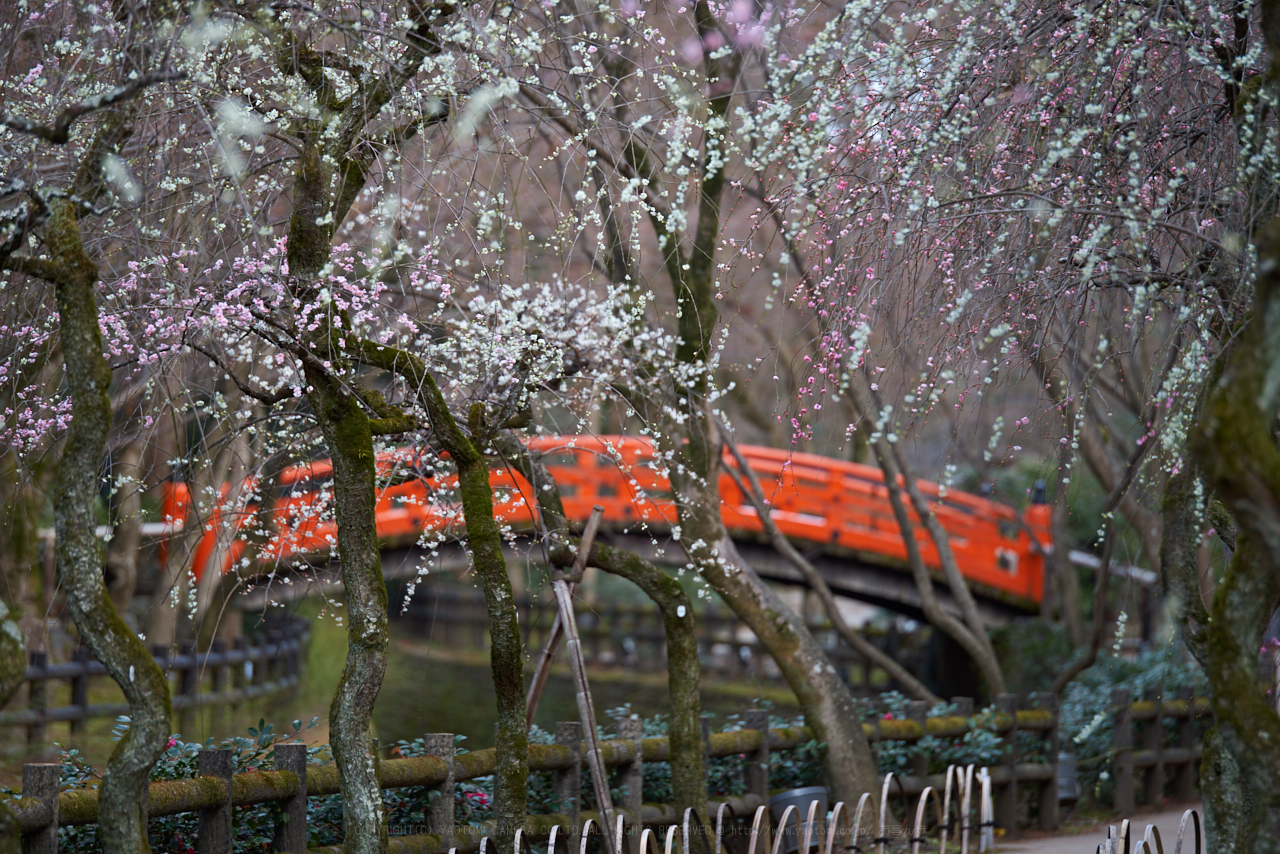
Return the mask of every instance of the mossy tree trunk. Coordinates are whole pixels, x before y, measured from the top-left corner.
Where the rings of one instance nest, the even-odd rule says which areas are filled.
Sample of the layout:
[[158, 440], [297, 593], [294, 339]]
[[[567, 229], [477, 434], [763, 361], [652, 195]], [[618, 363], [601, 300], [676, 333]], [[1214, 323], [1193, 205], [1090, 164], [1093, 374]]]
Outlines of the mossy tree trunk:
[[527, 811], [528, 741], [522, 643], [514, 597], [502, 547], [502, 535], [494, 517], [493, 498], [488, 465], [481, 450], [492, 432], [486, 423], [484, 406], [478, 402], [471, 404], [467, 433], [460, 428], [433, 378], [427, 374], [418, 388], [435, 433], [457, 468], [467, 539], [476, 572], [480, 578], [485, 597], [490, 635], [490, 658], [497, 708], [496, 756], [494, 793], [498, 851], [512, 849], [516, 830], [524, 826]]
[[[493, 497], [484, 452], [502, 425], [490, 426], [483, 403], [473, 402], [469, 410], [466, 430], [462, 429], [425, 363], [414, 354], [368, 341], [351, 341], [353, 357], [362, 363], [401, 375], [416, 389], [421, 406], [429, 418], [435, 437], [457, 468], [468, 546], [485, 595], [491, 642], [491, 668], [497, 703], [495, 791], [496, 843], [500, 850], [511, 850], [517, 828], [523, 828], [527, 811], [528, 746], [522, 641], [511, 583], [503, 552], [501, 532], [494, 516]], [[512, 392], [508, 404], [516, 404], [524, 393], [522, 382]]]
[[[149, 852], [145, 803], [151, 768], [162, 753], [170, 732], [172, 710], [167, 679], [137, 634], [127, 626], [111, 600], [104, 579], [105, 551], [96, 534], [99, 477], [113, 420], [109, 394], [113, 374], [106, 359], [95, 294], [100, 272], [85, 248], [74, 203], [58, 196], [50, 201], [43, 220], [44, 256], [0, 255], [0, 266], [53, 284], [64, 373], [71, 400], [71, 419], [52, 489], [56, 562], [67, 606], [86, 645], [120, 687], [130, 708], [130, 726], [108, 760], [99, 791], [100, 817], [97, 836], [106, 854]], [[118, 150], [132, 133], [134, 108], [129, 100], [106, 116], [83, 153], [70, 192], [79, 203], [91, 205], [104, 194], [100, 173], [104, 156]], [[133, 45], [128, 54], [142, 64], [146, 56], [146, 45]]]
[[94, 291], [98, 278], [98, 269], [85, 250], [72, 204], [60, 201], [52, 205], [46, 233], [49, 258], [7, 257], [4, 265], [54, 283], [59, 314], [59, 334], [72, 402], [72, 418], [53, 491], [57, 562], [66, 601], [85, 643], [120, 686], [129, 705], [131, 724], [107, 763], [100, 792], [99, 840], [107, 854], [134, 854], [149, 851], [145, 810], [145, 791], [153, 765], [165, 747], [172, 711], [166, 678], [137, 635], [123, 621], [110, 598], [104, 580], [104, 549], [96, 534], [99, 473], [113, 419], [108, 394], [113, 375], [105, 359]]
[[287, 251], [295, 299], [315, 310], [314, 329], [303, 339], [303, 368], [308, 387], [307, 397], [332, 460], [334, 507], [341, 578], [346, 596], [348, 649], [345, 664], [329, 710], [330, 744], [337, 768], [343, 806], [343, 826], [347, 854], [378, 854], [386, 849], [388, 836], [378, 775], [378, 757], [370, 730], [373, 709], [385, 672], [388, 641], [387, 596], [376, 529], [376, 463], [371, 420], [344, 375], [353, 371], [338, 341], [351, 326], [349, 318], [322, 297], [322, 273], [330, 260], [330, 180], [316, 139], [319, 129], [303, 138], [304, 147], [295, 176], [293, 206]]
[[[1191, 441], [1207, 484], [1219, 495], [1240, 529], [1235, 549], [1206, 616], [1198, 613], [1199, 592], [1189, 584], [1194, 572], [1190, 554], [1183, 554], [1176, 574], [1189, 612], [1189, 643], [1199, 650], [1211, 688], [1215, 725], [1202, 764], [1207, 810], [1213, 817], [1216, 842], [1238, 852], [1280, 852], [1280, 720], [1258, 675], [1257, 651], [1280, 592], [1280, 454], [1273, 429], [1280, 404], [1280, 222], [1274, 218], [1256, 232], [1259, 268], [1253, 312], [1221, 361], [1205, 398], [1202, 415]], [[1263, 4], [1272, 57], [1280, 56], [1280, 11], [1280, 4]]]

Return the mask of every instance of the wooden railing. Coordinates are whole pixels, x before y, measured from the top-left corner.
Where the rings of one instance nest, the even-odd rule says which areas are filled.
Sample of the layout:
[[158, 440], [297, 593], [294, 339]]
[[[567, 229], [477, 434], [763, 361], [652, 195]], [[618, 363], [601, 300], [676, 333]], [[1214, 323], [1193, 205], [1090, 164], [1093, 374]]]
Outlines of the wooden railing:
[[[596, 667], [617, 667], [642, 671], [660, 671], [666, 668], [666, 635], [660, 611], [651, 604], [610, 601], [591, 604], [579, 600], [574, 604], [585, 662]], [[487, 649], [489, 616], [481, 590], [434, 583], [419, 585], [414, 596], [404, 608], [395, 600], [390, 610], [394, 621], [450, 649]], [[782, 678], [767, 650], [729, 608], [708, 605], [698, 613], [696, 626], [703, 669], [726, 675], [768, 679]], [[826, 618], [808, 618], [808, 627], [824, 648], [833, 664], [859, 695], [886, 691], [893, 687], [888, 678], [840, 639]], [[516, 596], [516, 606], [522, 615], [521, 627], [526, 649], [538, 650], [545, 646], [555, 610], [550, 604], [540, 610], [545, 619], [538, 619], [539, 603], [527, 594]], [[919, 658], [925, 654], [923, 636], [870, 626], [863, 631], [870, 640], [900, 661], [903, 653]]]
[[[234, 807], [277, 803], [273, 851], [307, 854], [306, 799], [339, 792], [337, 769], [331, 765], [307, 765], [305, 744], [276, 744], [275, 770], [234, 773], [230, 749], [202, 750], [199, 779], [151, 782], [147, 802], [150, 817], [201, 813], [198, 854], [228, 854], [232, 849]], [[454, 817], [455, 785], [494, 773], [497, 756], [493, 748], [458, 754], [453, 734], [429, 734], [424, 741], [432, 755], [382, 760], [378, 769], [383, 790], [423, 786], [440, 792], [427, 809], [427, 825], [397, 828], [391, 852], [473, 851], [491, 826], [457, 827]], [[995, 797], [994, 824], [1013, 829], [1017, 818], [1017, 786], [1026, 784], [1038, 792], [1041, 826], [1057, 826], [1057, 774], [1058, 718], [1055, 696], [1042, 696], [1039, 709], [1019, 709], [1013, 695], [1000, 695], [993, 727], [1007, 745], [1001, 762], [988, 770]], [[57, 827], [93, 824], [99, 819], [97, 789], [59, 791], [59, 764], [31, 763], [23, 767], [23, 798], [7, 802], [19, 819], [25, 854], [57, 854]], [[809, 728], [769, 729], [767, 712], [752, 710], [744, 715], [745, 728], [724, 733], [703, 732], [707, 757], [743, 756], [743, 795], [713, 798], [712, 811], [727, 803], [740, 818], [769, 803], [769, 753], [792, 750], [815, 737]], [[525, 833], [529, 839], [546, 838], [554, 826], [571, 833], [596, 815], [581, 809], [579, 798], [584, 751], [578, 722], [557, 724], [554, 745], [530, 745], [527, 762], [531, 771], [554, 773], [556, 794], [565, 810], [562, 814], [528, 816]], [[643, 738], [640, 720], [620, 721], [620, 738], [601, 743], [605, 765], [620, 769], [619, 785], [625, 789], [618, 811], [631, 826], [670, 825], [680, 820], [672, 806], [643, 802], [643, 765], [670, 760], [667, 738]], [[943, 738], [961, 737], [973, 727], [972, 700], [954, 699], [962, 715], [926, 718], [922, 704], [912, 704], [906, 718], [863, 724], [872, 746], [884, 740], [914, 742], [927, 735]], [[1170, 717], [1189, 720], [1208, 711], [1206, 701], [1182, 698], [1155, 705], [1131, 704], [1117, 692], [1116, 721]], [[890, 795], [917, 796], [930, 786], [940, 792], [946, 779], [920, 768], [891, 782]], [[1145, 754], [1128, 753], [1128, 764], [1149, 767], [1190, 764], [1200, 755], [1198, 746], [1180, 754], [1153, 746], [1163, 764], [1145, 765]], [[1046, 762], [1020, 762], [1016, 741], [1019, 730], [1041, 733]], [[1125, 728], [1117, 727], [1117, 767], [1121, 766]]]
[[[309, 622], [297, 617], [270, 625], [265, 632], [249, 637], [236, 637], [230, 650], [223, 639], [215, 639], [208, 652], [197, 652], [194, 642], [183, 642], [177, 655], [167, 646], [153, 647], [152, 654], [165, 673], [175, 676], [171, 691], [180, 730], [188, 729], [190, 711], [205, 705], [233, 708], [245, 702], [286, 692], [297, 687], [309, 637]], [[0, 726], [26, 726], [28, 745], [43, 745], [49, 723], [68, 722], [72, 739], [80, 733], [85, 721], [91, 718], [115, 718], [130, 712], [127, 703], [89, 703], [91, 678], [106, 676], [106, 669], [81, 646], [68, 663], [49, 663], [45, 652], [31, 652], [25, 677], [27, 708], [0, 711]], [[69, 682], [70, 702], [65, 705], [49, 706], [52, 683]]]

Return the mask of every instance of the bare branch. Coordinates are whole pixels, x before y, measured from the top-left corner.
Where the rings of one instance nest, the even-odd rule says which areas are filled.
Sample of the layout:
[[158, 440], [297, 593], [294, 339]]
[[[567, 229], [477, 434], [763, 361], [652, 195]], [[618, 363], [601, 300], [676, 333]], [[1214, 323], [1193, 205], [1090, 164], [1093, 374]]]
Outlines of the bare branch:
[[168, 69], [142, 76], [127, 84], [86, 99], [63, 109], [56, 118], [52, 125], [43, 125], [25, 118], [6, 113], [0, 113], [0, 124], [22, 133], [40, 138], [53, 144], [61, 145], [68, 143], [71, 124], [83, 116], [133, 98], [144, 88], [158, 83], [184, 79], [187, 75], [181, 71]]

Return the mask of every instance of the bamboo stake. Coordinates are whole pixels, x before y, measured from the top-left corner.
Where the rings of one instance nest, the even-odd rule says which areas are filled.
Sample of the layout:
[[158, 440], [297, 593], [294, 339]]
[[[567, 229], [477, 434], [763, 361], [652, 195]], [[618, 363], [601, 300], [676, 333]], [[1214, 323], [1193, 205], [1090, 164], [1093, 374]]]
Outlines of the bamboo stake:
[[[549, 676], [549, 670], [563, 633], [563, 622], [559, 607], [550, 633], [531, 682], [526, 701], [527, 713], [527, 727], [531, 727], [542, 694]], [[600, 523], [605, 508], [595, 505], [587, 523], [571, 573], [573, 580], [569, 582], [570, 600], [576, 593], [579, 579], [585, 569], [587, 559]]]
[[[600, 746], [596, 723], [573, 607], [572, 596], [569, 583], [561, 577], [552, 581], [560, 611], [560, 619], [567, 641], [567, 650], [577, 690], [576, 697], [586, 745], [587, 758], [604, 830], [602, 838], [606, 854], [617, 854], [609, 831], [613, 828], [615, 814]], [[573, 569], [576, 577], [581, 566], [585, 566], [586, 557], [603, 513], [603, 507], [595, 506], [586, 528]]]

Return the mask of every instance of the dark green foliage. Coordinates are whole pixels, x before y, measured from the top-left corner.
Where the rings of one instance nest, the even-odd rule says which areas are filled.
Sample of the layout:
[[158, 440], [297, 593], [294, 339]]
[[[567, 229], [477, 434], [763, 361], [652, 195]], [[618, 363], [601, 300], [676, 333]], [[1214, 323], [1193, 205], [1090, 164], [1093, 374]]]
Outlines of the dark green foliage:
[[[1160, 647], [1147, 650], [1132, 658], [1118, 656], [1107, 650], [1100, 651], [1097, 662], [1071, 682], [1060, 700], [1060, 728], [1061, 750], [1077, 754], [1079, 761], [1079, 784], [1083, 800], [1101, 805], [1110, 805], [1114, 783], [1112, 775], [1113, 759], [1111, 754], [1112, 722], [1108, 709], [1113, 688], [1127, 688], [1134, 699], [1142, 699], [1150, 689], [1158, 690], [1164, 698], [1172, 699], [1180, 687], [1189, 686], [1201, 697], [1207, 690], [1203, 673], [1194, 662], [1187, 661], [1179, 648]], [[1166, 719], [1166, 744], [1171, 744], [1176, 735], [1176, 723]], [[1152, 723], [1135, 723], [1134, 742], [1141, 744], [1142, 728]], [[1198, 727], [1206, 726], [1203, 718]]]
[[1037, 618], [1017, 621], [994, 629], [991, 633], [992, 641], [1006, 680], [1006, 690], [1024, 698], [1036, 692], [1049, 690], [1054, 679], [1067, 665], [1074, 654], [1064, 625]]

